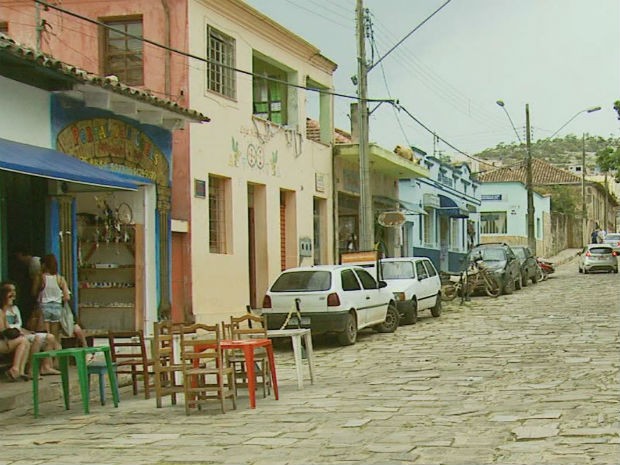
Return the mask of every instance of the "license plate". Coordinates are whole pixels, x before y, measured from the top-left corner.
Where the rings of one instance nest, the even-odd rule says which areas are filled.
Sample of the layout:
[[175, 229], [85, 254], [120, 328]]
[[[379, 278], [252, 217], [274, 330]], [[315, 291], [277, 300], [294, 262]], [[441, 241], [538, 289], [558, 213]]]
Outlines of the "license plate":
[[[298, 321], [299, 321], [297, 317], [291, 317], [288, 323], [287, 322], [287, 326], [292, 326], [297, 327], [298, 325]], [[301, 321], [300, 325], [302, 326], [306, 325], [306, 326], [310, 325], [310, 317], [301, 317]]]

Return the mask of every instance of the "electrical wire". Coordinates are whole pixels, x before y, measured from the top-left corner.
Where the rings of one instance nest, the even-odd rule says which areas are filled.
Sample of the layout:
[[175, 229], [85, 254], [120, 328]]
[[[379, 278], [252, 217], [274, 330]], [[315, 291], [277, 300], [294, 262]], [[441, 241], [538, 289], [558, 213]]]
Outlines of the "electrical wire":
[[[321, 14], [316, 11], [299, 4], [291, 0], [285, 0], [286, 2], [314, 15], [322, 18], [337, 25], [345, 28], [349, 28], [351, 26], [337, 21], [330, 17]], [[311, 1], [307, 2], [310, 3], [314, 3]]]
[[[358, 96], [349, 95], [318, 88], [309, 87], [274, 78], [233, 67], [207, 58], [202, 57], [170, 47], [164, 45], [149, 39], [120, 30], [100, 21], [95, 20], [49, 3], [43, 0], [33, 0], [37, 3], [62, 12], [69, 15], [129, 37], [168, 51], [175, 53], [209, 64], [213, 64], [224, 69], [228, 69], [247, 76], [256, 77], [272, 82], [295, 88], [327, 95], [335, 96], [348, 99], [359, 100]], [[389, 102], [389, 99], [366, 99], [367, 102]]]

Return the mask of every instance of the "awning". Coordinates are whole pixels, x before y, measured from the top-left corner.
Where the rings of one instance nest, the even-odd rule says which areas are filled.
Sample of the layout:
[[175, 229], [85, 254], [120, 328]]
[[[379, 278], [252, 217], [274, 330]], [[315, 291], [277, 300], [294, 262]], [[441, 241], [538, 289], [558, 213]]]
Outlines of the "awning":
[[58, 151], [8, 140], [0, 138], [0, 169], [7, 171], [62, 181], [72, 182], [103, 187], [109, 187], [127, 190], [137, 190], [138, 185], [134, 182], [121, 176], [105, 170]]
[[427, 215], [427, 212], [421, 207], [413, 203], [398, 199], [386, 196], [373, 195], [373, 201], [381, 204], [389, 205], [389, 209], [393, 209], [397, 207], [404, 213], [410, 215]]
[[439, 215], [447, 216], [455, 218], [469, 218], [469, 211], [458, 206], [454, 200], [444, 195], [439, 194], [440, 206], [437, 210]]

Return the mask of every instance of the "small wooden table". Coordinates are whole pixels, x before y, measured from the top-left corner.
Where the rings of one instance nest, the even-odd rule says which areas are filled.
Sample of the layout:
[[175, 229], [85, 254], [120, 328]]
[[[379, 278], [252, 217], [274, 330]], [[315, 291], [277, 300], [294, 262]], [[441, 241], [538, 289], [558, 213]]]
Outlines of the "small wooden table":
[[311, 334], [311, 329], [307, 328], [301, 328], [297, 329], [290, 329], [268, 330], [266, 335], [270, 338], [291, 337], [297, 374], [298, 388], [303, 390], [303, 373], [302, 350], [301, 339], [304, 338], [305, 345], [311, 384], [314, 384], [314, 377], [313, 350]]
[[76, 364], [84, 414], [89, 414], [89, 397], [88, 376], [86, 360], [86, 355], [99, 352], [104, 353], [110, 388], [111, 388], [114, 405], [117, 408], [119, 400], [117, 381], [112, 360], [109, 346], [97, 346], [95, 347], [84, 347], [55, 350], [35, 353], [32, 357], [32, 373], [33, 377], [32, 381], [33, 393], [34, 416], [38, 418], [39, 410], [38, 388], [39, 384], [39, 360], [45, 358], [57, 356], [61, 375], [65, 407], [69, 411], [70, 399], [69, 372], [69, 358], [74, 357]]

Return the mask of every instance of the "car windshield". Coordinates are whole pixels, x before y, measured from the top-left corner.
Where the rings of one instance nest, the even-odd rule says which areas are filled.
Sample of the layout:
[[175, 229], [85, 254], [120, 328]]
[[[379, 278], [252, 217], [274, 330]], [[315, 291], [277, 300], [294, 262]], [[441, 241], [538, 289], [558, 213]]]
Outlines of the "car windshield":
[[397, 262], [381, 262], [382, 278], [385, 279], [410, 279], [414, 278], [414, 274], [413, 267], [411, 262]]
[[477, 251], [472, 252], [472, 257], [480, 256], [483, 261], [503, 261], [506, 259], [504, 250], [500, 248], [494, 248], [486, 247], [477, 250]]
[[280, 275], [271, 288], [271, 292], [291, 292], [314, 291], [325, 291], [331, 289], [331, 272], [323, 270], [310, 270], [306, 271], [296, 271], [286, 272]]
[[592, 247], [594, 248], [590, 248], [590, 253], [593, 255], [600, 255], [611, 254], [613, 250], [609, 247]]

